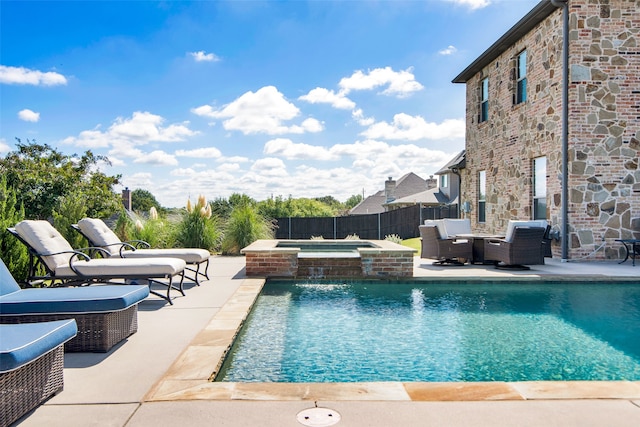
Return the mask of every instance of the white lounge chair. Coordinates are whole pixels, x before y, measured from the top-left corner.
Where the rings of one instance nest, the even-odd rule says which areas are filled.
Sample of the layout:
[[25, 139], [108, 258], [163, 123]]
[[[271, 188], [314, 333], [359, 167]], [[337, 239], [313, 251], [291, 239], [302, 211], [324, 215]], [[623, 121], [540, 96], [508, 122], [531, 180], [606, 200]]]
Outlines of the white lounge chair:
[[[125, 259], [111, 257], [93, 259], [82, 250], [74, 250], [64, 237], [48, 222], [42, 220], [24, 220], [8, 230], [28, 247], [30, 258], [30, 266], [27, 280], [31, 282], [47, 280], [64, 285], [78, 285], [94, 283], [125, 283], [129, 281], [146, 281], [152, 293], [165, 299], [172, 305], [170, 293], [171, 289], [179, 290], [184, 295], [182, 288], [186, 263], [182, 259], [165, 257]], [[165, 296], [151, 289], [152, 283], [158, 283], [167, 287], [167, 292]], [[103, 248], [84, 248], [91, 249], [92, 253], [107, 253]], [[173, 286], [173, 276], [180, 276], [180, 283], [178, 287]], [[44, 274], [37, 274], [44, 269]], [[115, 279], [126, 279], [120, 282]]]
[[[208, 269], [210, 254], [208, 250], [196, 248], [178, 248], [152, 249], [148, 243], [140, 240], [122, 242], [114, 232], [100, 219], [88, 218], [84, 218], [72, 227], [81, 233], [88, 241], [90, 246], [105, 248], [112, 256], [118, 256], [122, 258], [144, 258], [167, 257], [176, 258], [184, 260], [187, 265], [186, 269], [194, 273], [193, 277], [186, 276], [193, 280], [199, 287], [199, 277], [201, 276], [208, 280]], [[204, 264], [203, 270], [200, 269], [202, 264]]]

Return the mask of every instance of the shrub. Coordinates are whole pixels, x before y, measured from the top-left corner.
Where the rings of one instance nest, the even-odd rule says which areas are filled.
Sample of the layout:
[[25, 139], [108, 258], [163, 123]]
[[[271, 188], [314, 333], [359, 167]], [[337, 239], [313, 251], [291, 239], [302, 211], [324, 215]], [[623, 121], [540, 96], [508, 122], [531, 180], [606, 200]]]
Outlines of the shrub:
[[177, 226], [175, 240], [177, 245], [184, 247], [200, 248], [212, 251], [218, 251], [221, 234], [218, 219], [212, 215], [211, 205], [207, 203], [204, 196], [199, 196], [198, 201], [195, 206], [192, 206], [191, 201], [188, 199], [186, 210], [181, 221]]
[[395, 234], [390, 234], [392, 235], [386, 235], [384, 239], [385, 240], [390, 241], [395, 243], [400, 244], [402, 243], [403, 239], [401, 239], [399, 235]]
[[272, 221], [268, 220], [259, 214], [254, 208], [247, 204], [235, 207], [230, 216], [225, 229], [225, 234], [222, 245], [222, 253], [228, 255], [236, 255], [240, 254], [240, 250], [255, 241], [261, 239], [274, 239], [274, 225]]

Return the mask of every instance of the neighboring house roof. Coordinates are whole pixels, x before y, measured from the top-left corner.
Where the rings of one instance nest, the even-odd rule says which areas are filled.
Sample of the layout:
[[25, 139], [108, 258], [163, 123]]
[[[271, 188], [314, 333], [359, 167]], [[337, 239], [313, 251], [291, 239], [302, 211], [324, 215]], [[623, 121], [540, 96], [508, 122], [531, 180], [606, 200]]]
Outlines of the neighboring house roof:
[[465, 83], [504, 52], [557, 9], [550, 0], [541, 0], [530, 12], [519, 21], [463, 71], [451, 81], [454, 83]]
[[451, 173], [453, 168], [461, 169], [465, 167], [466, 163], [466, 151], [462, 150], [458, 155], [451, 160], [441, 169], [434, 174], [441, 175]]
[[445, 194], [441, 192], [439, 188], [433, 188], [428, 190], [427, 190], [404, 197], [393, 201], [387, 204], [389, 206], [410, 205], [420, 203], [424, 204], [437, 205], [450, 203], [450, 201]]
[[[394, 190], [394, 195], [395, 199], [401, 198], [424, 191], [426, 187], [426, 181], [414, 173], [411, 172], [396, 180], [396, 186]], [[350, 215], [358, 215], [380, 213], [385, 212], [384, 206], [387, 202], [385, 192], [386, 191], [382, 190], [377, 192], [373, 195], [366, 198], [352, 209], [351, 208]]]
[[386, 201], [386, 198], [383, 191], [375, 194], [366, 198], [353, 208], [349, 212], [350, 215], [360, 215], [381, 213], [385, 211], [383, 206]]

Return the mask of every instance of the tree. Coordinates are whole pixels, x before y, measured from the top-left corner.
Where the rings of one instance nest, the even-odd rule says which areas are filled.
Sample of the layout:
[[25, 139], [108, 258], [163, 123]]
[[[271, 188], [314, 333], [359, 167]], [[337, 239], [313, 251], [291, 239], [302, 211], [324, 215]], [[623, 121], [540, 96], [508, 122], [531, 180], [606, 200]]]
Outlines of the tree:
[[6, 177], [8, 187], [15, 191], [18, 204], [24, 206], [26, 219], [49, 219], [58, 206], [60, 198], [74, 192], [84, 195], [88, 215], [99, 217], [109, 216], [118, 209], [121, 203], [120, 197], [113, 190], [113, 186], [119, 183], [120, 176], [108, 176], [98, 170], [98, 162], [110, 163], [107, 157], [94, 155], [90, 150], [81, 155], [66, 155], [46, 144], [40, 144], [28, 140], [25, 145], [17, 137], [17, 150], [9, 153], [5, 158], [0, 160], [0, 173]]
[[359, 194], [356, 194], [351, 196], [346, 200], [344, 204], [347, 209], [351, 209], [361, 202], [363, 200], [363, 196]]
[[279, 196], [277, 197], [268, 199], [259, 203], [258, 208], [260, 214], [265, 217], [270, 218], [295, 217], [330, 217], [335, 215], [336, 211], [324, 203], [317, 200], [304, 198], [294, 199], [290, 197], [286, 200]]
[[2, 175], [0, 177], [0, 256], [9, 270], [18, 281], [25, 280], [27, 276], [28, 266], [28, 258], [26, 246], [18, 242], [16, 238], [7, 231], [7, 227], [13, 227], [19, 222], [25, 218], [24, 207], [18, 203], [15, 191], [7, 185], [7, 181], [6, 176]]
[[146, 190], [142, 189], [136, 189], [131, 192], [132, 210], [136, 212], [149, 212], [151, 207], [155, 207], [159, 211], [161, 210], [161, 206], [153, 194]]

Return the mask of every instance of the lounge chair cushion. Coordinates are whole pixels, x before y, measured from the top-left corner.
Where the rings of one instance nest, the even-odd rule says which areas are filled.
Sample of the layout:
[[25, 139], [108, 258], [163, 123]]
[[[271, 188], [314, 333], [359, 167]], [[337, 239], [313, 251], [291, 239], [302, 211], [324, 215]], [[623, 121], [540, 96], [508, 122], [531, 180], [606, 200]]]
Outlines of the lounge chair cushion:
[[514, 231], [516, 227], [534, 227], [547, 228], [547, 220], [509, 220], [507, 230], [505, 235], [505, 239], [508, 243], [512, 241]]
[[43, 260], [53, 272], [60, 266], [68, 265], [73, 249], [64, 237], [49, 223], [43, 220], [24, 220], [15, 225], [15, 229], [23, 240], [39, 254], [66, 252], [61, 254], [43, 257]]
[[[171, 277], [176, 275], [183, 271], [186, 265], [184, 261], [176, 258], [157, 257], [159, 258], [122, 259], [118, 258], [92, 259], [88, 261], [74, 261], [73, 266], [82, 276], [111, 277], [159, 277], [163, 276], [167, 277]], [[73, 277], [77, 275], [68, 264], [56, 268], [55, 273], [57, 277]]]
[[42, 288], [26, 289], [0, 296], [0, 316], [28, 315], [57, 313], [80, 314], [109, 312], [123, 310], [145, 299], [149, 294], [149, 287], [145, 285], [95, 285], [93, 286], [62, 288]]
[[455, 219], [447, 218], [442, 220], [448, 238], [452, 238], [457, 235], [464, 234], [472, 234], [471, 228], [471, 224], [469, 219]]
[[210, 256], [210, 252], [204, 249], [189, 248], [140, 249], [120, 251], [122, 241], [117, 236], [101, 219], [85, 218], [78, 222], [78, 226], [82, 233], [94, 244], [98, 246], [103, 247], [113, 255], [120, 255], [125, 258], [173, 257], [181, 259], [190, 264], [197, 264], [206, 261]]
[[74, 319], [47, 322], [0, 325], [0, 359], [0, 373], [8, 372], [19, 368], [33, 361], [71, 339], [77, 334], [77, 325]]

